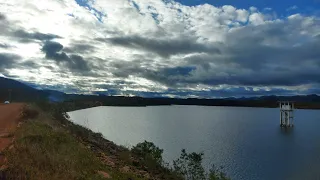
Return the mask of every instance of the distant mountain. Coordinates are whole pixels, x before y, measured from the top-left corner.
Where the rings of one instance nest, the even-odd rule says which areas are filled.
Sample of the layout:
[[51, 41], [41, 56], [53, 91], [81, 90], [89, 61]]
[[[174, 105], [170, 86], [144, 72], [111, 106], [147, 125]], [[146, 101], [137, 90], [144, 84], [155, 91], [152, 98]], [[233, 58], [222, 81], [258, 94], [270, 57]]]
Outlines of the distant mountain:
[[276, 95], [266, 96], [255, 97], [247, 98], [242, 98], [242, 100], [250, 100], [267, 101], [286, 101], [303, 102], [320, 102], [320, 96], [319, 96], [315, 94], [310, 94], [312, 95], [304, 95], [286, 96], [274, 96]]
[[[0, 77], [0, 101], [2, 102], [6, 100], [16, 101], [33, 101], [41, 99], [46, 98], [47, 94], [44, 92], [33, 88], [21, 82], [14, 80], [2, 77]], [[10, 96], [11, 93], [11, 98]]]
[[47, 96], [48, 100], [52, 102], [60, 102], [66, 100], [67, 96], [68, 95], [64, 93], [59, 91], [51, 90], [45, 89], [47, 90], [43, 90], [41, 91], [47, 94]]
[[68, 102], [78, 102], [78, 104], [96, 104], [108, 106], [141, 106], [164, 105], [193, 105], [216, 106], [232, 106], [255, 107], [278, 107], [278, 101], [295, 101], [297, 105], [296, 107], [305, 108], [320, 108], [320, 96], [315, 94], [309, 95], [285, 96], [277, 96], [273, 95], [271, 96], [249, 97], [234, 98], [234, 97], [219, 99], [204, 99], [190, 98], [186, 99], [166, 98], [161, 98], [153, 97], [155, 98], [132, 97], [116, 96], [94, 95], [70, 94], [66, 94], [62, 92], [51, 90], [38, 90], [21, 82], [14, 80], [0, 77], [0, 101], [10, 100], [10, 90], [11, 92], [11, 101], [17, 102], [22, 101], [26, 102], [35, 101], [48, 100], [52, 102], [59, 102], [63, 101]]

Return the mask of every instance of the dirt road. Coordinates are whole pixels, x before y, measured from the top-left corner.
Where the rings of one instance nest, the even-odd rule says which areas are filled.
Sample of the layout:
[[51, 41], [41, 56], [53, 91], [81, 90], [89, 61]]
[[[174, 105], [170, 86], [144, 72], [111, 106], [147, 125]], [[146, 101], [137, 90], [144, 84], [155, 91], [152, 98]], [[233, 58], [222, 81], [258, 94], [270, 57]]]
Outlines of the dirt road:
[[6, 104], [0, 104], [0, 166], [3, 162], [4, 157], [1, 152], [7, 147], [11, 144], [13, 137], [13, 132], [15, 131], [18, 124], [21, 118], [20, 117], [21, 112], [24, 105], [25, 104], [14, 103], [13, 104], [9, 104], [5, 105]]

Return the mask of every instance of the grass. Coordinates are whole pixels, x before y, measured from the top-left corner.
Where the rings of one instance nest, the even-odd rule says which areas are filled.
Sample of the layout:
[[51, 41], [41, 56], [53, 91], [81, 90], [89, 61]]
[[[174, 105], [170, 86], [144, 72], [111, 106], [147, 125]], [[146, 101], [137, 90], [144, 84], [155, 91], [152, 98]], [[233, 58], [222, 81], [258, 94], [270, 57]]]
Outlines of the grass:
[[101, 162], [91, 150], [84, 145], [66, 129], [62, 126], [52, 120], [45, 114], [40, 114], [39, 116], [30, 118], [22, 124], [15, 134], [15, 143], [5, 153], [8, 160], [7, 168], [5, 172], [5, 179], [45, 179], [50, 180], [79, 179], [106, 179], [96, 172], [100, 171], [106, 172], [114, 179], [124, 180], [133, 179], [142, 179], [127, 173], [122, 173], [118, 170], [107, 166]]
[[[91, 180], [107, 179], [97, 172], [106, 174], [115, 180], [147, 180], [145, 179], [181, 180], [190, 175], [192, 180], [206, 179], [201, 163], [202, 159], [202, 154], [184, 152], [176, 164], [177, 168], [173, 169], [166, 164], [162, 159], [163, 150], [159, 148], [151, 142], [147, 142], [139, 143], [131, 149], [117, 145], [110, 141], [104, 139], [101, 133], [96, 133], [88, 129], [68, 121], [63, 114], [66, 110], [66, 107], [60, 104], [47, 104], [45, 107], [33, 105], [33, 106], [28, 105], [22, 114], [25, 120], [14, 134], [15, 139], [14, 144], [5, 151], [5, 155], [8, 161], [5, 171], [0, 172], [0, 179], [25, 179], [40, 180], [44, 179], [49, 180], [76, 180], [87, 179]], [[224, 174], [220, 173], [220, 169], [212, 169], [215, 171], [210, 172], [210, 180], [226, 180]], [[198, 173], [200, 176], [193, 176]], [[187, 171], [178, 171], [182, 169]]]

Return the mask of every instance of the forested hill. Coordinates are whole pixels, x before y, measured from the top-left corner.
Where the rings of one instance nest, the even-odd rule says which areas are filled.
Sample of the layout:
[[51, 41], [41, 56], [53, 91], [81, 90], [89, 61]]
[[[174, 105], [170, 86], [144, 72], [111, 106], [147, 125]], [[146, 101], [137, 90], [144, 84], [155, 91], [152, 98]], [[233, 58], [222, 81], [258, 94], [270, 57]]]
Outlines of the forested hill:
[[23, 83], [18, 81], [2, 77], [0, 77], [0, 99], [2, 102], [8, 100], [19, 102], [23, 101], [25, 102], [34, 101], [42, 99], [44, 99], [47, 97], [47, 93], [43, 91], [38, 90]]
[[165, 98], [153, 98], [133, 97], [115, 96], [93, 95], [70, 94], [66, 94], [62, 92], [50, 90], [38, 90], [21, 82], [6, 78], [0, 77], [0, 99], [2, 102], [10, 99], [10, 90], [11, 92], [11, 101], [44, 101], [73, 103], [76, 102], [83, 107], [103, 105], [108, 106], [140, 106], [163, 105], [194, 105], [217, 106], [233, 106], [256, 107], [278, 107], [278, 101], [295, 101], [298, 108], [305, 108], [320, 109], [320, 96], [316, 95], [292, 96], [266, 96], [247, 98], [235, 98], [213, 99], [203, 99], [191, 98], [187, 99]]

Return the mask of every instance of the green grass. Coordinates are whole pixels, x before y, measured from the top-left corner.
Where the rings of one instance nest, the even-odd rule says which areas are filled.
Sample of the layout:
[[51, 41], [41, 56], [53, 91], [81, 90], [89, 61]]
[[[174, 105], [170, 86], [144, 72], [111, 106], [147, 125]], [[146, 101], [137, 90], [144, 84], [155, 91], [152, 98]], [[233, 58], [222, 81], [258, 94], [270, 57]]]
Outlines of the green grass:
[[[119, 146], [103, 138], [102, 134], [93, 132], [91, 130], [75, 124], [65, 119], [62, 113], [65, 112], [65, 107], [58, 104], [44, 107], [33, 105], [28, 105], [24, 110], [23, 116], [25, 121], [14, 134], [15, 140], [14, 144], [4, 152], [8, 160], [8, 168], [3, 172], [0, 171], [0, 179], [3, 179], [2, 174], [6, 179], [57, 180], [73, 179], [94, 180], [105, 179], [97, 171], [102, 171], [108, 173], [115, 180], [139, 180], [152, 179], [175, 180], [181, 180], [190, 175], [191, 179], [198, 180], [202, 179], [221, 180], [229, 179], [218, 169], [214, 169], [210, 173], [210, 178], [202, 169], [202, 154], [184, 152], [177, 162], [175, 168], [169, 167], [167, 163], [163, 162], [162, 156], [163, 150], [159, 148], [151, 142], [147, 142], [139, 143], [131, 149]], [[187, 171], [178, 171], [182, 169]]]
[[13, 148], [4, 152], [8, 160], [8, 167], [5, 173], [8, 180], [9, 179], [45, 179], [49, 180], [80, 179], [105, 179], [96, 172], [99, 171], [104, 171], [111, 175], [112, 179], [127, 180], [128, 178], [139, 179], [133, 175], [119, 172], [119, 170], [110, 168], [105, 165], [97, 158], [93, 152], [78, 141], [76, 137], [72, 136], [69, 132], [57, 123], [53, 122], [44, 115], [40, 115], [39, 117], [25, 121], [15, 134], [15, 140]]

